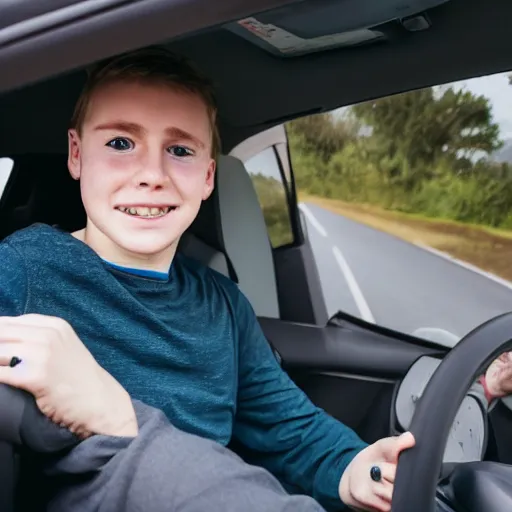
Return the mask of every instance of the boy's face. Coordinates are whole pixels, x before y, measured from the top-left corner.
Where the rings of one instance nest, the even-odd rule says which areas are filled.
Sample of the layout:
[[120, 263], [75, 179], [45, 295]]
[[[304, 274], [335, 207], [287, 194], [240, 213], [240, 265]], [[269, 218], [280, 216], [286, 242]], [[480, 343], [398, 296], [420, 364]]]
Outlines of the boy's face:
[[88, 219], [83, 240], [102, 257], [119, 264], [166, 271], [173, 257], [179, 238], [196, 217], [201, 203], [213, 191], [215, 162], [211, 157], [211, 131], [206, 106], [198, 95], [173, 89], [169, 85], [119, 81], [96, 88], [91, 98], [80, 136], [72, 129], [69, 133], [69, 169], [74, 179], [80, 179], [82, 198]]

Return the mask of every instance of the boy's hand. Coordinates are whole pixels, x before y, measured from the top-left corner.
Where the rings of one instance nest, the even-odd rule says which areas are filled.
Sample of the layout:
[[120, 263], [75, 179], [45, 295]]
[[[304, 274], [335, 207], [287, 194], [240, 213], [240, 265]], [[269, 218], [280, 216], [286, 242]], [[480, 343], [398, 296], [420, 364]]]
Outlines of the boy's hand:
[[[137, 422], [130, 397], [121, 385], [97, 363], [68, 323], [62, 319], [48, 316], [30, 314], [17, 317], [0, 317], [0, 382], [18, 388], [25, 390], [33, 395], [40, 410], [54, 422], [66, 427], [73, 432], [83, 438], [93, 434], [102, 434], [120, 436], [136, 436], [138, 432]], [[13, 367], [10, 366], [13, 356], [22, 361]]]
[[[382, 439], [362, 450], [347, 467], [342, 476], [339, 487], [340, 498], [345, 504], [357, 510], [386, 512], [391, 510], [392, 495], [399, 453], [404, 450], [413, 447], [415, 443], [414, 437], [409, 431], [399, 436]], [[374, 465], [380, 469], [381, 477], [380, 481], [374, 481], [371, 477], [371, 469]]]

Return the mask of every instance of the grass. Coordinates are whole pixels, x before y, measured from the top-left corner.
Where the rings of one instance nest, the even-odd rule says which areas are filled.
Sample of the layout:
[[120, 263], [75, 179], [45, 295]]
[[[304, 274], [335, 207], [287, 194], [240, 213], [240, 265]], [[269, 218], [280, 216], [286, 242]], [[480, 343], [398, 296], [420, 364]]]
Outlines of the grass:
[[512, 267], [511, 263], [512, 249], [512, 231], [495, 229], [447, 220], [432, 219], [420, 216], [385, 210], [376, 206], [350, 203], [339, 200], [322, 198], [301, 193], [299, 197], [300, 201], [312, 203], [374, 228], [415, 244], [425, 245], [444, 252], [454, 257], [508, 280], [512, 281]]

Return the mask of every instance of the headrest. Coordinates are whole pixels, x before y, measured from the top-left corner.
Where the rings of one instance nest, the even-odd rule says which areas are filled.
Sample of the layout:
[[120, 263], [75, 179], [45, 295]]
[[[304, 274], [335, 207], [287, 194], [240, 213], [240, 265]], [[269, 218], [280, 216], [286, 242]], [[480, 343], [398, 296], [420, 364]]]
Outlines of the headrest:
[[13, 158], [14, 164], [11, 175], [0, 201], [0, 240], [15, 231], [28, 226], [36, 222], [40, 222], [58, 226], [67, 231], [74, 231], [85, 226], [86, 216], [81, 200], [79, 183], [71, 178], [67, 169], [67, 155], [25, 155]]

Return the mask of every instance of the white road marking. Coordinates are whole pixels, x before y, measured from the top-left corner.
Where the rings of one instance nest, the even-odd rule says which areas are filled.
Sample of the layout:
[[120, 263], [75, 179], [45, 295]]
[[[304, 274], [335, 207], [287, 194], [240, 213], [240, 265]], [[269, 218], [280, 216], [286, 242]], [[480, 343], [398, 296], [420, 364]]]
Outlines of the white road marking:
[[327, 237], [328, 235], [326, 230], [325, 229], [316, 218], [307, 206], [301, 203], [299, 207], [303, 212], [313, 227], [318, 231], [321, 236]]
[[333, 254], [343, 274], [358, 308], [361, 314], [361, 318], [370, 323], [376, 323], [375, 319], [353, 274], [346, 260], [341, 251], [337, 246], [333, 246]]
[[422, 249], [451, 262], [480, 275], [500, 284], [505, 287], [512, 290], [512, 282], [508, 281], [493, 274], [485, 271], [473, 265], [456, 258], [446, 253], [423, 244], [418, 242], [415, 245]]
[[[371, 323], [376, 323], [375, 319], [353, 274], [346, 260], [341, 251], [337, 246], [333, 246], [332, 249], [335, 259], [339, 266], [362, 318], [364, 320]], [[328, 235], [327, 231], [317, 219], [308, 207], [301, 203], [299, 206], [306, 216], [308, 220], [322, 236], [327, 237]]]

